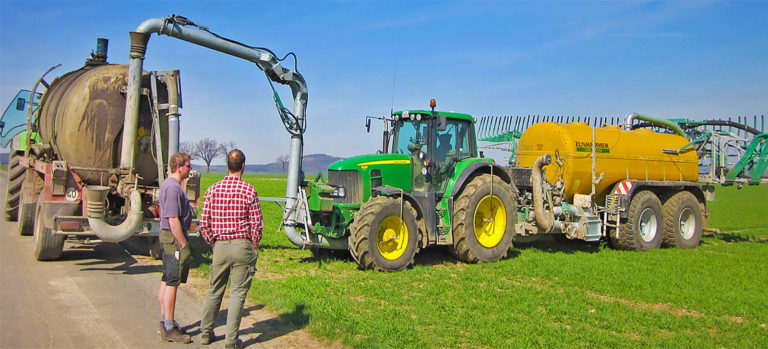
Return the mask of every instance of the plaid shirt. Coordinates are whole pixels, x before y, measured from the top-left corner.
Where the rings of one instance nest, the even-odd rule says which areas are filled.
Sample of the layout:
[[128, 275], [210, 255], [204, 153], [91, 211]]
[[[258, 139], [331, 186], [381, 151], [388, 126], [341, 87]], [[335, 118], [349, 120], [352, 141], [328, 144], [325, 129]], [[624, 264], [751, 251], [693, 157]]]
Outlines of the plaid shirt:
[[202, 211], [199, 223], [199, 229], [205, 240], [212, 245], [217, 240], [230, 240], [240, 238], [249, 238], [252, 242], [254, 247], [258, 246], [262, 236], [263, 220], [257, 192], [252, 185], [235, 176], [227, 176], [220, 181], [208, 188], [205, 193]]

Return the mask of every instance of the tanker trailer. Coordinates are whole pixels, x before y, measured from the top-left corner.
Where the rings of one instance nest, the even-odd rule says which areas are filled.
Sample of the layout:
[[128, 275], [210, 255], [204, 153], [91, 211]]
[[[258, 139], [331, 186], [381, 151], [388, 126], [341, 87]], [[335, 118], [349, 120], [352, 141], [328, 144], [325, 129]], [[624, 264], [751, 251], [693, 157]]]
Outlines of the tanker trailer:
[[[125, 144], [122, 136], [126, 110], [126, 91], [128, 84], [128, 65], [109, 64], [106, 60], [107, 39], [99, 39], [97, 49], [80, 69], [66, 73], [48, 84], [40, 78], [33, 89], [33, 95], [41, 84], [46, 87], [39, 102], [30, 106], [26, 130], [18, 136], [24, 140], [17, 149], [13, 149], [14, 166], [9, 166], [9, 181], [14, 176], [14, 186], [8, 185], [8, 197], [19, 197], [17, 206], [18, 230], [21, 235], [34, 235], [34, 255], [39, 260], [53, 260], [60, 257], [65, 240], [69, 236], [113, 242], [123, 241], [137, 234], [151, 239], [150, 252], [155, 257], [160, 256], [156, 242], [159, 230], [157, 195], [160, 183], [164, 180], [169, 153], [178, 149], [178, 109], [181, 101], [178, 71], [142, 72], [137, 136], [127, 145], [134, 149], [130, 167], [121, 166], [121, 156]], [[199, 194], [199, 176], [191, 176], [185, 184], [188, 198], [196, 207]], [[7, 207], [8, 219], [13, 216]]]
[[[516, 167], [509, 169], [520, 193], [519, 197], [517, 233], [523, 235], [548, 234], [563, 234], [555, 236], [594, 242], [609, 240], [614, 248], [633, 250], [646, 250], [663, 246], [688, 248], [697, 246], [706, 223], [705, 195], [698, 183], [698, 157], [682, 130], [670, 122], [631, 113], [627, 118], [625, 127], [614, 125], [591, 127], [582, 122], [561, 123], [543, 122], [532, 125], [521, 135], [516, 156]], [[669, 129], [676, 133], [658, 133], [648, 129], [631, 130], [634, 119], [641, 119]]]

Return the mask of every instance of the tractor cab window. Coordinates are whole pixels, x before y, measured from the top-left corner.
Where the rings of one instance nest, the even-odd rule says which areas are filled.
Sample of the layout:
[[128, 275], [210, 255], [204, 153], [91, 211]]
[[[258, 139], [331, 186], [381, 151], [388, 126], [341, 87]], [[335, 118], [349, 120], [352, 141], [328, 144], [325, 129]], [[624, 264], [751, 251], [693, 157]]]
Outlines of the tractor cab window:
[[444, 191], [449, 179], [453, 177], [455, 164], [462, 159], [472, 156], [473, 149], [470, 147], [469, 130], [469, 122], [465, 121], [448, 119], [445, 131], [436, 131], [436, 140], [435, 157], [436, 171], [434, 183], [436, 192], [442, 192]]
[[413, 184], [414, 189], [423, 189], [425, 186], [425, 173], [423, 165], [423, 161], [425, 157], [428, 133], [428, 125], [426, 121], [412, 120], [401, 120], [396, 122], [394, 131], [395, 135], [392, 147], [392, 153], [399, 154], [406, 154], [411, 157]]

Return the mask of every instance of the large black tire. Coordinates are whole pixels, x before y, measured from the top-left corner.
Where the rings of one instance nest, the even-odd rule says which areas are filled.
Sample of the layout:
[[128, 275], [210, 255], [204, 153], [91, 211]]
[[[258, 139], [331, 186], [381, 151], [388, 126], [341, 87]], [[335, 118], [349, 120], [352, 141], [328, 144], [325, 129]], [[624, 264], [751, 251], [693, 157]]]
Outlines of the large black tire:
[[25, 177], [26, 168], [20, 165], [19, 160], [22, 156], [21, 153], [13, 151], [10, 156], [8, 167], [6, 203], [6, 221], [16, 221], [18, 218], [21, 190]]
[[514, 236], [514, 227], [516, 223], [516, 202], [512, 188], [498, 177], [485, 174], [473, 179], [462, 191], [455, 202], [455, 210], [453, 216], [453, 240], [452, 253], [463, 262], [470, 263], [494, 262], [506, 257]]
[[703, 227], [703, 221], [700, 203], [693, 194], [687, 191], [682, 191], [675, 194], [666, 201], [663, 206], [664, 224], [664, 229], [662, 245], [666, 247], [692, 248], [698, 246], [700, 241]]
[[62, 235], [54, 235], [51, 230], [44, 224], [44, 220], [49, 219], [47, 210], [45, 208], [42, 202], [42, 196], [38, 201], [36, 212], [36, 216], [34, 234], [34, 244], [33, 253], [36, 259], [40, 261], [58, 260], [62, 253], [66, 236]]
[[395, 271], [404, 269], [414, 264], [414, 257], [419, 248], [417, 243], [420, 239], [416, 211], [408, 201], [384, 196], [377, 196], [362, 204], [361, 209], [354, 215], [354, 220], [350, 226], [350, 235], [348, 239], [349, 251], [361, 270], [374, 269], [380, 271]]
[[663, 225], [662, 206], [658, 197], [651, 191], [643, 190], [634, 195], [630, 203], [627, 213], [628, 217], [627, 221], [621, 224], [619, 237], [616, 237], [616, 229], [612, 230], [611, 240], [613, 247], [619, 249], [641, 251], [657, 248], [661, 246], [663, 232]]
[[20, 236], [29, 236], [33, 235], [36, 216], [37, 202], [44, 185], [43, 179], [36, 173], [34, 169], [26, 169], [25, 180], [21, 190], [21, 196], [19, 202], [19, 208], [17, 229]]

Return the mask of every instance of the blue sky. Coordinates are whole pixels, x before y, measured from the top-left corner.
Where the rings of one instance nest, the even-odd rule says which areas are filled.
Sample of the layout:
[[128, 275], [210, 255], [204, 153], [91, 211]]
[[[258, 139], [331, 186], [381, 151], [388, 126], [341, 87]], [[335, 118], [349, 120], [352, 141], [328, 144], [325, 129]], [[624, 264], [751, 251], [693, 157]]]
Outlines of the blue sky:
[[[488, 115], [547, 115], [622, 116], [634, 112], [660, 117], [715, 118], [768, 113], [768, 1], [683, 1], [679, 2], [613, 1], [584, 2], [568, 1], [529, 2], [525, 1], [387, 1], [183, 1], [1, 1], [0, 5], [0, 102], [4, 107], [19, 89], [29, 89], [41, 73], [58, 62], [63, 66], [51, 74], [58, 75], [79, 68], [99, 37], [109, 38], [109, 62], [125, 64], [128, 60], [128, 33], [146, 19], [181, 14], [221, 35], [252, 45], [266, 47], [281, 55], [294, 51], [298, 57], [298, 69], [308, 82], [309, 96], [305, 154], [322, 153], [343, 157], [374, 152], [381, 143], [380, 126], [376, 123], [369, 134], [364, 131], [364, 116], [386, 116], [391, 109], [426, 109], [430, 98], [437, 99], [438, 109], [469, 113], [477, 117]], [[151, 37], [144, 68], [148, 70], [181, 69], [184, 98], [181, 139], [188, 142], [208, 137], [221, 141], [234, 141], [246, 153], [249, 163], [267, 163], [288, 152], [289, 137], [279, 122], [265, 77], [253, 64], [165, 36]], [[290, 100], [290, 90], [286, 86], [280, 89], [283, 100]]]

